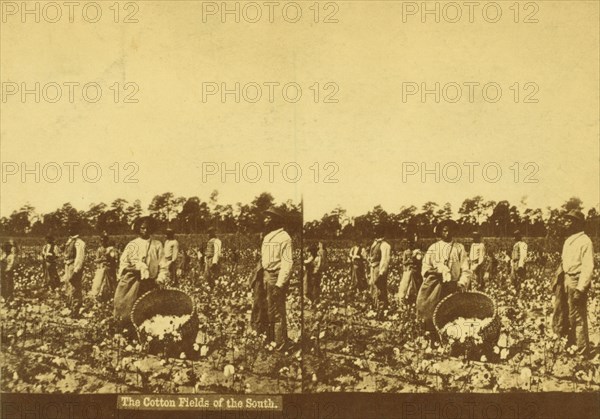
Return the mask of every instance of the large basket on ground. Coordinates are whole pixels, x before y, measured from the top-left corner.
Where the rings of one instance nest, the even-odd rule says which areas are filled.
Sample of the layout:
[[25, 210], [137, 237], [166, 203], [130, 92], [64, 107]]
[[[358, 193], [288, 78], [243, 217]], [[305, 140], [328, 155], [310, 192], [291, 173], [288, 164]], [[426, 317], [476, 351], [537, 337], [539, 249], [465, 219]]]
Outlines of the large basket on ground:
[[[447, 345], [451, 343], [451, 351], [453, 354], [469, 354], [474, 355], [492, 347], [497, 343], [500, 334], [501, 324], [495, 301], [485, 293], [474, 291], [469, 292], [460, 292], [454, 293], [446, 297], [439, 302], [434, 311], [433, 318], [433, 322], [442, 342]], [[482, 345], [462, 344], [457, 341], [450, 343], [448, 338], [441, 330], [448, 324], [461, 317], [482, 319], [492, 318], [491, 322], [482, 328], [479, 333], [483, 341]]]
[[[184, 292], [178, 289], [170, 288], [162, 288], [149, 291], [140, 297], [133, 306], [131, 313], [131, 320], [136, 329], [140, 342], [147, 345], [148, 352], [154, 354], [162, 353], [168, 356], [178, 356], [182, 352], [191, 355], [193, 346], [198, 330], [198, 320], [193, 299]], [[175, 340], [165, 338], [164, 340], [153, 339], [149, 340], [145, 331], [140, 328], [144, 321], [152, 318], [157, 315], [170, 316], [177, 316], [190, 315], [190, 318], [180, 327], [181, 340], [173, 341]]]

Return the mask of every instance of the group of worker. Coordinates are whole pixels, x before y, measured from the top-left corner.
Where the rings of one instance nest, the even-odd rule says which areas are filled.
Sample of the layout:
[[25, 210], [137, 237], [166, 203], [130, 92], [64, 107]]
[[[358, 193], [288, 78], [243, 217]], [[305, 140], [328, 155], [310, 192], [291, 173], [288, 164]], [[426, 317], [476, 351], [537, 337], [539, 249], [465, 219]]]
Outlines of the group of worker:
[[[473, 288], [484, 291], [491, 272], [494, 259], [488, 256], [480, 232], [473, 232], [473, 241], [468, 253], [463, 245], [454, 239], [458, 224], [452, 220], [443, 220], [433, 229], [437, 239], [424, 253], [419, 249], [415, 240], [408, 240], [408, 247], [402, 254], [401, 261], [404, 271], [399, 285], [398, 298], [400, 303], [416, 305], [416, 314], [427, 331], [434, 332], [433, 314], [438, 302], [452, 293]], [[589, 340], [587, 326], [587, 296], [590, 288], [594, 263], [592, 240], [584, 233], [585, 217], [580, 211], [570, 211], [564, 217], [567, 236], [563, 246], [561, 264], [552, 285], [555, 299], [553, 329], [558, 335], [568, 337], [568, 342], [577, 346], [579, 353], [585, 356], [589, 355]], [[379, 318], [383, 318], [389, 306], [388, 281], [391, 253], [391, 247], [385, 236], [385, 229], [375, 225], [375, 238], [368, 250], [357, 242], [350, 250], [352, 288], [360, 290], [367, 290], [371, 296], [373, 307]], [[507, 259], [510, 263], [510, 279], [515, 295], [519, 296], [526, 277], [526, 266], [528, 247], [518, 229], [514, 234], [514, 242]]]
[[[120, 253], [105, 233], [95, 255], [96, 270], [89, 295], [95, 301], [113, 298], [115, 318], [124, 325], [128, 323], [131, 309], [137, 298], [160, 283], [176, 284], [184, 255], [172, 229], [167, 229], [165, 242], [152, 238], [156, 225], [151, 217], [140, 217], [131, 226], [137, 235]], [[436, 306], [444, 297], [458, 291], [466, 291], [473, 285], [483, 291], [490, 272], [485, 245], [476, 231], [469, 252], [454, 238], [458, 225], [453, 220], [443, 220], [433, 230], [438, 238], [423, 254], [415, 240], [409, 240], [408, 247], [402, 254], [403, 273], [397, 298], [403, 303], [416, 305], [416, 315], [428, 330], [433, 330], [432, 316]], [[584, 232], [585, 218], [581, 212], [573, 210], [564, 216], [567, 236], [563, 246], [560, 265], [552, 282], [554, 295], [553, 331], [559, 335], [567, 337], [570, 344], [576, 345], [581, 356], [589, 355], [587, 304], [594, 266], [593, 242]], [[264, 234], [262, 239], [260, 261], [249, 283], [254, 295], [252, 321], [255, 329], [262, 331], [282, 350], [289, 348], [286, 315], [286, 297], [293, 264], [292, 240], [285, 230], [285, 216], [279, 208], [272, 207], [264, 212]], [[42, 252], [46, 284], [55, 291], [64, 283], [67, 299], [74, 317], [81, 313], [83, 300], [83, 273], [86, 245], [74, 223], [70, 228], [62, 256], [52, 237], [48, 237]], [[391, 247], [381, 226], [376, 226], [374, 240], [368, 250], [357, 243], [350, 251], [352, 286], [358, 290], [369, 290], [376, 313], [382, 317], [388, 308], [388, 277], [390, 265]], [[325, 245], [311, 246], [305, 261], [304, 295], [311, 304], [319, 302], [320, 284], [318, 277], [323, 271], [326, 254]], [[223, 244], [211, 227], [203, 256], [205, 283], [212, 288], [219, 275]], [[517, 296], [526, 277], [525, 272], [528, 248], [519, 231], [515, 231], [515, 240], [509, 257], [511, 282]], [[14, 287], [13, 277], [17, 247], [7, 242], [2, 248], [0, 264], [2, 279], [1, 289], [4, 300], [12, 299]], [[57, 263], [60, 256], [64, 258], [64, 277], [59, 279]]]
[[[152, 273], [146, 279], [151, 279], [161, 283], [177, 286], [179, 277], [185, 269], [188, 257], [176, 239], [172, 228], [167, 227], [165, 243], [150, 239], [150, 234], [154, 232], [155, 223], [151, 217], [140, 217], [132, 225], [132, 230], [139, 236], [120, 250], [105, 231], [100, 237], [100, 243], [93, 256], [95, 271], [86, 300], [84, 293], [83, 271], [86, 260], [86, 242], [80, 237], [77, 223], [71, 223], [68, 228], [68, 238], [62, 251], [58, 246], [53, 236], [46, 236], [46, 244], [42, 247], [41, 258], [43, 262], [44, 284], [50, 290], [57, 290], [63, 287], [73, 316], [78, 317], [82, 310], [85, 302], [96, 304], [115, 298], [116, 314], [120, 312], [124, 300], [131, 301], [133, 291], [124, 292], [125, 283], [138, 283], [130, 280], [138, 275], [134, 272]], [[202, 261], [205, 268], [205, 279], [212, 286], [219, 273], [218, 267], [221, 254], [221, 243], [215, 234], [215, 230], [211, 228], [209, 232], [209, 238]], [[3, 257], [3, 280], [7, 279], [14, 264], [14, 257]], [[64, 261], [64, 272], [61, 279], [58, 266], [61, 257]], [[140, 283], [142, 291], [151, 281], [141, 282], [133, 287], [137, 289]], [[7, 295], [12, 293], [10, 284], [2, 288]]]

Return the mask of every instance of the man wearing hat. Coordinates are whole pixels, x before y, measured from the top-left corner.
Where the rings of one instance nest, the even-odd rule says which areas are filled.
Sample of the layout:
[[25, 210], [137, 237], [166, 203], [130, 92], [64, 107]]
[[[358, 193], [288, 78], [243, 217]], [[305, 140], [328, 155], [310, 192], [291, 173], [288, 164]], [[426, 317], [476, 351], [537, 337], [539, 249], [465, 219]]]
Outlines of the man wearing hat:
[[584, 233], [585, 220], [584, 216], [580, 211], [572, 210], [565, 215], [565, 225], [568, 236], [563, 245], [561, 263], [555, 285], [555, 302], [553, 320], [553, 329], [561, 336], [567, 336], [569, 345], [576, 345], [579, 354], [585, 357], [589, 355], [589, 342], [587, 316], [587, 295], [590, 288], [594, 266], [593, 254], [594, 255], [592, 240]]
[[512, 249], [511, 264], [511, 281], [517, 293], [520, 291], [520, 287], [525, 278], [525, 262], [527, 257], [528, 247], [526, 243], [522, 240], [522, 233], [518, 230], [514, 230], [514, 236], [515, 242]]
[[65, 246], [64, 255], [65, 267], [63, 281], [65, 285], [68, 303], [74, 317], [78, 317], [83, 300], [82, 284], [83, 270], [83, 266], [85, 258], [85, 252], [86, 244], [79, 236], [79, 226], [75, 223], [71, 223], [68, 228], [69, 237]]
[[388, 272], [391, 250], [391, 246], [385, 239], [385, 227], [379, 224], [374, 227], [375, 239], [370, 248], [369, 254], [370, 274], [369, 283], [375, 309], [380, 317], [388, 307], [388, 291], [387, 286]]
[[269, 324], [266, 338], [276, 343], [278, 350], [283, 351], [289, 347], [289, 342], [287, 334], [286, 311], [286, 294], [292, 269], [293, 261], [292, 241], [289, 235], [284, 229], [284, 215], [277, 207], [270, 207], [264, 214], [265, 237], [263, 239], [261, 249], [261, 262], [264, 273], [264, 282], [266, 293], [267, 308]]
[[486, 250], [485, 245], [481, 240], [481, 235], [478, 231], [474, 231], [472, 235], [473, 239], [473, 243], [471, 245], [469, 253], [470, 269], [473, 275], [477, 287], [482, 291], [484, 287], [483, 279], [484, 281], [484, 263], [486, 254]]
[[164, 260], [168, 267], [169, 276], [171, 280], [176, 287], [177, 284], [177, 272], [179, 253], [179, 242], [175, 239], [175, 235], [173, 227], [167, 227], [166, 232], [166, 238], [164, 246]]
[[213, 226], [208, 229], [208, 235], [209, 239], [204, 252], [205, 278], [209, 285], [213, 287], [219, 275], [219, 263], [222, 251], [222, 245], [221, 240], [216, 237], [216, 230]]
[[433, 313], [438, 303], [448, 295], [457, 291], [468, 289], [471, 278], [468, 256], [463, 245], [453, 240], [457, 225], [453, 220], [444, 220], [437, 225], [434, 232], [440, 239], [429, 247], [424, 257], [421, 270], [423, 281], [417, 297], [417, 316], [424, 324], [426, 331], [433, 331]]

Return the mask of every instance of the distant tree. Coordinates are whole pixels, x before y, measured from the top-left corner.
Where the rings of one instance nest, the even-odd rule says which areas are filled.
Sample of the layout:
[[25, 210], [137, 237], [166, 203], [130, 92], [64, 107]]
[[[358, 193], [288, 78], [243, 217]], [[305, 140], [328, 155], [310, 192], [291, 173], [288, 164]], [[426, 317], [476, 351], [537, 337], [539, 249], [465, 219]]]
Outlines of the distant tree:
[[25, 206], [20, 209], [12, 213], [9, 218], [6, 227], [10, 235], [16, 235], [20, 236], [28, 233], [31, 226], [30, 217], [32, 207]]
[[202, 202], [199, 197], [189, 197], [183, 205], [181, 211], [177, 216], [178, 230], [183, 233], [197, 233], [205, 231], [211, 218], [211, 212], [206, 202]]
[[143, 212], [140, 199], [136, 199], [131, 205], [127, 206], [127, 207], [124, 211], [127, 220], [127, 224], [130, 225], [132, 224], [134, 220], [141, 216]]
[[178, 213], [180, 212], [186, 200], [182, 197], [175, 197], [173, 193], [167, 192], [160, 195], [156, 195], [152, 200], [148, 208], [150, 214], [162, 224], [165, 224], [176, 218]]
[[593, 207], [588, 210], [586, 221], [586, 231], [589, 235], [596, 236], [596, 237], [600, 235], [600, 214], [596, 208]]
[[95, 229], [99, 228], [98, 227], [98, 220], [107, 209], [107, 205], [104, 203], [94, 204], [94, 203], [90, 205], [89, 210], [85, 212], [84, 217], [88, 225]]
[[465, 199], [458, 211], [459, 219], [458, 217], [458, 222], [461, 226], [463, 231], [469, 231], [475, 229], [482, 222], [481, 217], [485, 210], [485, 204], [482, 196], [476, 196], [474, 197]]

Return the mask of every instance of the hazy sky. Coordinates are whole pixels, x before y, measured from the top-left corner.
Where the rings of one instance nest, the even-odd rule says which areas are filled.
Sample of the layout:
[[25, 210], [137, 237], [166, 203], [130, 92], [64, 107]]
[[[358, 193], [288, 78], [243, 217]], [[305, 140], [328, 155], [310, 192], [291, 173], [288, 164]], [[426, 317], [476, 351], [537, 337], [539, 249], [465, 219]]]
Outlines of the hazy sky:
[[[256, 10], [240, 8], [240, 23], [231, 15], [203, 15], [202, 2], [139, 2], [139, 10], [121, 10], [116, 24], [112, 2], [102, 3], [102, 18], [96, 23], [87, 23], [78, 8], [70, 24], [66, 7], [58, 23], [49, 23], [56, 11], [46, 10], [37, 24], [30, 16], [24, 24], [19, 11], [4, 10], [1, 31], [1, 158], [3, 165], [0, 211], [4, 216], [27, 201], [43, 212], [69, 202], [82, 210], [93, 202], [140, 198], [145, 206], [155, 194], [171, 191], [179, 195], [207, 197], [216, 188], [223, 203], [247, 202], [262, 191], [270, 191], [279, 201], [304, 198], [306, 219], [315, 219], [339, 204], [355, 215], [380, 204], [391, 212], [403, 205], [452, 202], [455, 211], [464, 198], [479, 194], [488, 199], [518, 201], [525, 195], [529, 206], [556, 206], [575, 194], [589, 207], [600, 203], [599, 130], [599, 2], [536, 2], [540, 10], [520, 8], [517, 24], [511, 2], [499, 2], [503, 14], [497, 23], [488, 23], [477, 8], [470, 23], [466, 6], [458, 23], [449, 23], [456, 11], [440, 8], [440, 24], [433, 16], [409, 15], [408, 2], [367, 1], [337, 2], [338, 10], [321, 2], [317, 20], [312, 2], [297, 2], [303, 14], [295, 24], [285, 21], [280, 3], [270, 24], [267, 7], [261, 8], [262, 19], [252, 24]], [[224, 179], [208, 171], [225, 163], [232, 170], [239, 162], [239, 183], [231, 173]], [[422, 181], [420, 174], [406, 175], [425, 164], [432, 169], [440, 163], [440, 182], [431, 174]], [[20, 163], [32, 168], [39, 161], [39, 182], [30, 174], [21, 182]], [[413, 88], [435, 90], [435, 82], [440, 83], [438, 104], [434, 94], [406, 96]], [[234, 90], [239, 81], [239, 104], [234, 94], [202, 96], [214, 88]], [[135, 162], [137, 183], [125, 183], [127, 162]], [[95, 179], [97, 166], [103, 170], [97, 184], [83, 179], [82, 166], [93, 162], [86, 174]], [[87, 85], [88, 102], [83, 99], [82, 85], [97, 82], [103, 96], [94, 104], [95, 85]], [[33, 94], [21, 96], [22, 86], [32, 90], [39, 81], [39, 104]], [[69, 182], [68, 162], [76, 163], [73, 183]], [[131, 11], [139, 23], [121, 23]], [[295, 9], [287, 7], [285, 19], [294, 20]], [[52, 162], [62, 168], [62, 176], [52, 183], [57, 176]], [[533, 12], [537, 23], [522, 22]], [[487, 10], [487, 20], [494, 20], [495, 10]], [[527, 174], [538, 183], [523, 183]], [[462, 177], [457, 181], [456, 167], [462, 167]], [[502, 95], [493, 103], [498, 85]], [[274, 169], [272, 183], [269, 178], [269, 164]], [[519, 162], [519, 182], [513, 179]], [[74, 99], [69, 99], [69, 86], [73, 86]], [[467, 163], [474, 169], [471, 183]], [[63, 96], [56, 100], [57, 84]], [[120, 169], [115, 181], [115, 161]], [[321, 22], [328, 17], [338, 23]]]

